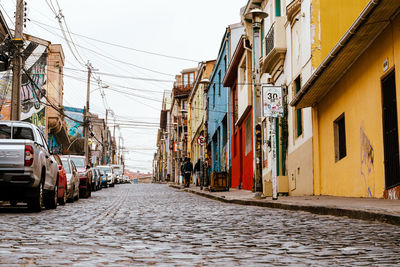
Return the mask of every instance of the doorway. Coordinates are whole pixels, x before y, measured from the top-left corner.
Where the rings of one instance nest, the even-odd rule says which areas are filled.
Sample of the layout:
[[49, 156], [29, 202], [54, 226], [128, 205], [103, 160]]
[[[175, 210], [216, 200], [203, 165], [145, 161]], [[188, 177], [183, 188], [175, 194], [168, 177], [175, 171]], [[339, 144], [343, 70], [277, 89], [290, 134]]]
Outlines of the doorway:
[[385, 185], [386, 189], [389, 189], [400, 184], [400, 169], [399, 152], [398, 129], [397, 106], [396, 96], [395, 73], [393, 70], [391, 73], [382, 80], [382, 107], [383, 125], [384, 157], [385, 179]]

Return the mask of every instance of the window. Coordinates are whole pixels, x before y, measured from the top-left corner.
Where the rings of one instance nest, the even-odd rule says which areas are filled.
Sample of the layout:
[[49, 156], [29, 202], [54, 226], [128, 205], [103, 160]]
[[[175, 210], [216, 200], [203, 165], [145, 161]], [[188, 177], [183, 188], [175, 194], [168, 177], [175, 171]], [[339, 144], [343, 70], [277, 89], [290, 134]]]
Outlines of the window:
[[189, 85], [189, 75], [188, 74], [184, 74], [183, 76], [184, 78], [183, 83], [184, 81], [184, 85], [185, 87]]
[[215, 84], [213, 84], [213, 109], [215, 106], [215, 90], [216, 92], [215, 88]]
[[246, 121], [245, 124], [245, 156], [250, 152], [252, 151], [252, 145], [253, 147], [252, 140], [252, 126], [251, 128], [252, 122], [252, 118], [253, 117], [249, 116]]
[[31, 129], [30, 128], [22, 127], [13, 127], [13, 139], [26, 139], [34, 141], [33, 133]]
[[232, 96], [232, 108], [233, 112], [232, 113], [233, 119], [233, 123], [236, 123], [238, 118], [238, 97], [237, 86], [236, 84], [231, 88], [233, 89]]
[[345, 122], [345, 116], [343, 112], [334, 122], [334, 135], [335, 155], [335, 160], [336, 162], [340, 160], [346, 156], [346, 143]]
[[218, 95], [221, 96], [221, 82], [222, 84], [221, 77], [221, 69], [218, 73]]
[[195, 84], [194, 83], [195, 78], [194, 73], [190, 73], [189, 76], [189, 84], [191, 85]]
[[225, 54], [224, 59], [224, 68], [226, 72], [227, 69], [227, 57]]
[[11, 127], [7, 125], [0, 125], [0, 139], [10, 139], [11, 137]]
[[66, 173], [69, 174], [71, 173], [71, 171], [68, 161], [68, 159], [61, 159], [63, 167], [64, 167]]
[[[303, 133], [303, 126], [302, 113], [302, 109], [297, 109], [296, 112], [296, 136], [298, 137], [302, 135]], [[294, 81], [295, 91], [296, 94], [300, 91], [301, 87], [301, 79], [299, 75]]]
[[241, 90], [246, 87], [247, 81], [247, 74], [246, 76], [247, 71], [246, 58], [245, 56], [240, 63], [238, 79], [239, 80], [238, 84], [240, 84], [239, 90]]

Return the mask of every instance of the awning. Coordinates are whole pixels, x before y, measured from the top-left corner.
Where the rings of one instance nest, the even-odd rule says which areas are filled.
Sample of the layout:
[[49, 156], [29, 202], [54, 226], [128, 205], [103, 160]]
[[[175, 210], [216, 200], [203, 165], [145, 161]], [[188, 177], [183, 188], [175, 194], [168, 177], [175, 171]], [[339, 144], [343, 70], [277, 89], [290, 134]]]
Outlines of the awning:
[[363, 53], [379, 35], [389, 24], [392, 16], [398, 11], [400, 4], [400, 0], [371, 0], [361, 14], [324, 60], [304, 86], [300, 90], [289, 105], [299, 108], [309, 107], [319, 102], [333, 87], [338, 81]]

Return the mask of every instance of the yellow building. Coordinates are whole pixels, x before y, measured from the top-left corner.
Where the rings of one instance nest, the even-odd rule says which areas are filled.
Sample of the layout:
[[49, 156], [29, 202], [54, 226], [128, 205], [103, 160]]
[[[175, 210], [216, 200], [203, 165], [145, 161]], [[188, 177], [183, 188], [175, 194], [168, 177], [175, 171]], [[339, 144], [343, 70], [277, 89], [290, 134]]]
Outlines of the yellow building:
[[[327, 52], [321, 48], [320, 54], [325, 58], [289, 104], [298, 108], [312, 107], [313, 117], [313, 148], [314, 194], [319, 195], [328, 195], [354, 197], [399, 198], [400, 173], [398, 123], [398, 107], [400, 93], [397, 89], [399, 69], [395, 64], [400, 61], [400, 36], [396, 33], [400, 32], [400, 17], [397, 11], [400, 6], [400, 1], [393, 0], [377, 1], [370, 0], [361, 13], [352, 23], [339, 41]], [[321, 26], [321, 47], [324, 47], [324, 40], [328, 48], [333, 39], [323, 37]], [[336, 27], [334, 21], [340, 21], [333, 15], [330, 23]], [[321, 6], [321, 25], [324, 9], [330, 8]]]
[[198, 73], [192, 90], [188, 100], [189, 113], [188, 116], [188, 147], [192, 163], [195, 165], [199, 158], [204, 157], [205, 151], [205, 144], [203, 145], [199, 144], [198, 141], [199, 136], [205, 136], [205, 130], [204, 126], [205, 118], [205, 110], [204, 87], [207, 85], [200, 83], [204, 79], [208, 79], [212, 71], [216, 61], [214, 60], [199, 63]]

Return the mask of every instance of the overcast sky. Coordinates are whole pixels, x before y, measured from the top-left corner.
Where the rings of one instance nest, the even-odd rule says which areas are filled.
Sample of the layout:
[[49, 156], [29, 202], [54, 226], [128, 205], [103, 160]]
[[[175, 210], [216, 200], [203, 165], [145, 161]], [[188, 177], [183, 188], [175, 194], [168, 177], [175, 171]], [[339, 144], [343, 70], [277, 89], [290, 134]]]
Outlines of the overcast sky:
[[[64, 105], [83, 108], [86, 101], [86, 84], [87, 74], [84, 66], [80, 62], [89, 60], [98, 73], [93, 76], [101, 79], [109, 88], [104, 89], [106, 102], [103, 103], [98, 86], [94, 81], [91, 85], [91, 111], [104, 118], [106, 105], [113, 110], [117, 121], [126, 120], [144, 125], [142, 122], [159, 123], [162, 94], [165, 90], [171, 90], [175, 74], [186, 68], [197, 67], [199, 61], [216, 59], [223, 35], [227, 26], [240, 21], [239, 9], [246, 4], [248, 0], [155, 0], [151, 1], [123, 0], [57, 0], [63, 15], [70, 31], [78, 52], [75, 59], [61, 33], [57, 19], [45, 0], [26, 0], [28, 9], [28, 19], [24, 32], [49, 41], [54, 44], [61, 43], [66, 56], [64, 84]], [[128, 151], [125, 153], [126, 165], [133, 170], [152, 171], [152, 161], [156, 146], [157, 127], [126, 127], [121, 125], [120, 130], [116, 129], [117, 137], [121, 135]], [[15, 0], [0, 0], [1, 11], [4, 12], [10, 28], [14, 28]], [[177, 59], [150, 54], [152, 53], [182, 58]], [[52, 0], [53, 5], [59, 14], [57, 1]], [[104, 42], [117, 44], [131, 49], [105, 44]], [[82, 36], [100, 40], [95, 41]], [[151, 52], [144, 53], [136, 50]]]

